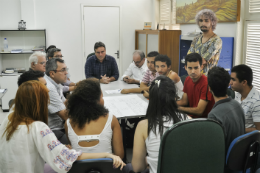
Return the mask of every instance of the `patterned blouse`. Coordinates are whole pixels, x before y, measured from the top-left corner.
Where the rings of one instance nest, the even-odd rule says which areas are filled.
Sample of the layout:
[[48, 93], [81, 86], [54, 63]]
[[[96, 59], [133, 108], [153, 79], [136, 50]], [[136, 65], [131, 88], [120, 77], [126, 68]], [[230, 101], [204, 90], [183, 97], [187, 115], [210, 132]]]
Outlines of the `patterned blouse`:
[[6, 132], [3, 136], [3, 134], [9, 122], [8, 116], [6, 116], [2, 123], [0, 127], [0, 173], [12, 173], [16, 172], [31, 173], [44, 173], [44, 163], [47, 162], [53, 170], [60, 173], [64, 173], [68, 172], [71, 168], [73, 164], [81, 154], [81, 151], [77, 151], [72, 149], [69, 149], [64, 145], [60, 143], [50, 128], [44, 123], [39, 121], [35, 121], [29, 125], [29, 132], [26, 125], [19, 125], [17, 129], [12, 136], [9, 141], [6, 141]]
[[220, 37], [216, 35], [215, 35], [208, 40], [207, 42], [203, 43], [202, 42], [202, 35], [198, 35], [200, 36], [195, 37], [191, 44], [190, 48], [187, 54], [194, 53], [198, 53], [205, 59], [207, 63], [204, 67], [202, 73], [206, 76], [209, 70], [210, 69], [218, 64], [219, 58], [222, 48], [222, 41]]

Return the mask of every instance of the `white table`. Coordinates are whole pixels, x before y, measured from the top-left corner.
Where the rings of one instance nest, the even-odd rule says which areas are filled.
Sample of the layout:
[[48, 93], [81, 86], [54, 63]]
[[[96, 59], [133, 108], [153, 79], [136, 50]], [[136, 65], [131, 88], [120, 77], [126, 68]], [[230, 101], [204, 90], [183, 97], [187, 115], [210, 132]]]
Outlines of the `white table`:
[[[116, 81], [115, 81], [108, 84], [101, 84], [101, 89], [103, 93], [103, 97], [116, 96], [120, 96], [129, 95], [127, 94], [120, 94], [122, 93], [114, 94], [108, 94], [104, 91], [108, 90], [123, 89], [137, 88], [140, 87], [136, 84], [128, 84], [120, 80]], [[124, 159], [122, 160], [126, 161], [126, 145], [125, 147], [126, 141], [126, 129], [125, 131], [126, 126], [126, 122], [123, 120], [122, 119], [121, 124], [123, 137], [124, 151]], [[132, 94], [137, 94], [141, 99], [148, 103], [149, 101], [143, 95], [143, 94], [134, 93]], [[134, 116], [121, 117], [124, 119], [125, 118], [136, 118], [143, 117], [146, 115], [136, 115]]]
[[[103, 97], [120, 96], [126, 96], [131, 94], [135, 94], [136, 95], [140, 98], [147, 103], [150, 101], [144, 97], [143, 94], [139, 93], [122, 94], [120, 93], [112, 94], [108, 94], [104, 91], [108, 90], [125, 89], [136, 88], [140, 87], [136, 84], [128, 84], [120, 80], [116, 81], [115, 81], [108, 84], [101, 84], [101, 89], [103, 93]], [[146, 116], [144, 115], [136, 115], [132, 116], [128, 116], [125, 118], [136, 118]], [[121, 117], [118, 119], [124, 118], [126, 117]]]

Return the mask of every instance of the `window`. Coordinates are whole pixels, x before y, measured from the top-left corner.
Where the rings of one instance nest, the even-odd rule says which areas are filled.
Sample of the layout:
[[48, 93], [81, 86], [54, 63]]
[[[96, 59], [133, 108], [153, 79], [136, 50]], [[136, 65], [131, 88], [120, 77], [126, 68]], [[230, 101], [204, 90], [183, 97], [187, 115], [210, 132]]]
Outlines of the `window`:
[[245, 25], [245, 37], [246, 43], [245, 41], [246, 46], [245, 55], [245, 64], [251, 67], [253, 71], [253, 85], [256, 89], [260, 91], [260, 68], [259, 70], [260, 64], [260, 22], [259, 18], [260, 12], [260, 0], [247, 0], [246, 2]]
[[161, 29], [166, 28], [164, 29], [175, 30], [179, 30], [180, 28], [180, 24], [176, 24], [176, 0], [160, 0], [160, 26], [159, 28]]

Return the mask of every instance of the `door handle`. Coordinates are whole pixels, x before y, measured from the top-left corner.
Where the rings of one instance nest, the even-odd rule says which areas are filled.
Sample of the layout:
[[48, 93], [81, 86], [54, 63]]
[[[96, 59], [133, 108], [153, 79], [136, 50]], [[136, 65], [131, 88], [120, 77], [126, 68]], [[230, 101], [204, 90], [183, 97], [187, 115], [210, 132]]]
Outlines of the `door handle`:
[[117, 59], [119, 59], [119, 50], [116, 51], [118, 52], [114, 54], [117, 54]]

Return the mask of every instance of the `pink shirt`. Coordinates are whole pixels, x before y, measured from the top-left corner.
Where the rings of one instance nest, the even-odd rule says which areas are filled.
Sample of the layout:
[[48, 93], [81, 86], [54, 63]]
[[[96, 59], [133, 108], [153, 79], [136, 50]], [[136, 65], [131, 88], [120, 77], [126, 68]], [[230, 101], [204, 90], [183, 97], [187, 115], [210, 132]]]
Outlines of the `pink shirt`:
[[143, 78], [142, 81], [144, 83], [148, 84], [148, 86], [150, 86], [152, 82], [155, 78], [159, 76], [159, 74], [160, 73], [156, 72], [154, 77], [151, 70], [150, 72], [149, 68], [145, 73]]

